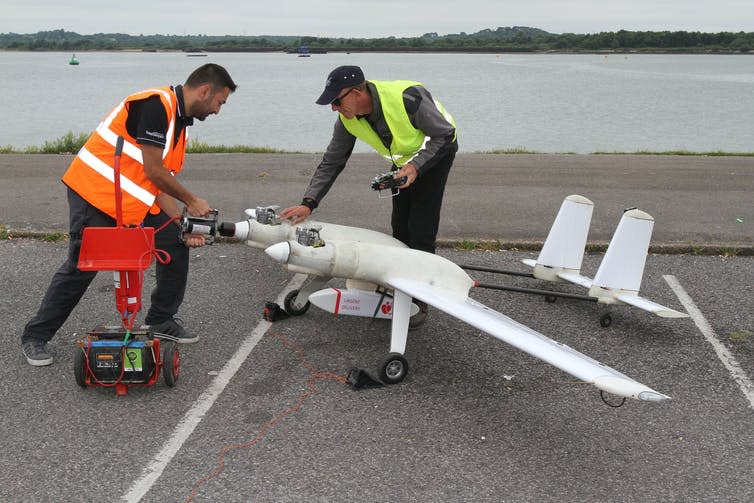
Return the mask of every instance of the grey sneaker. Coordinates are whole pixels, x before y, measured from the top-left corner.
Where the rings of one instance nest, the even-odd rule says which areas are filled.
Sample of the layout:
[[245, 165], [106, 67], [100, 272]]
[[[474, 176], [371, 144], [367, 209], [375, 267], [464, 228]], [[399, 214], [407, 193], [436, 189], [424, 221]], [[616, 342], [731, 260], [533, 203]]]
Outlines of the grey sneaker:
[[53, 364], [53, 356], [49, 353], [46, 342], [36, 340], [32, 340], [22, 343], [22, 350], [23, 354], [26, 358], [28, 363], [33, 366], [45, 366]]
[[174, 340], [179, 343], [185, 344], [198, 342], [199, 338], [199, 335], [192, 336], [186, 332], [186, 330], [178, 323], [176, 318], [172, 318], [157, 324], [151, 325], [151, 330], [156, 334], [168, 335], [170, 340]]
[[413, 302], [419, 307], [419, 312], [416, 314], [410, 317], [408, 330], [416, 330], [426, 322], [428, 315], [428, 310], [429, 308], [427, 304], [423, 302], [413, 298]]

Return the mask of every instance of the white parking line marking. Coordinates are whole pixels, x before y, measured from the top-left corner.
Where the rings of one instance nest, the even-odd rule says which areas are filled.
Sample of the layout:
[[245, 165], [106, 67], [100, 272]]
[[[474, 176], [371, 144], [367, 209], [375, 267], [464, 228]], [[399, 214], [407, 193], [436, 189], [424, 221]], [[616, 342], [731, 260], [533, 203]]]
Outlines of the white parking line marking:
[[[244, 340], [236, 352], [177, 425], [171, 436], [145, 468], [140, 478], [134, 482], [128, 492], [121, 498], [125, 501], [135, 503], [140, 501], [148, 492], [161, 475], [168, 464], [186, 441], [247, 358], [250, 353], [270, 327], [271, 323], [265, 320], [261, 320], [251, 333]], [[286, 294], [292, 290], [300, 288], [307, 275], [296, 274], [290, 281], [276, 299], [277, 304], [282, 304]]]
[[683, 288], [675, 277], [671, 275], [664, 275], [663, 277], [673, 290], [700, 331], [712, 346], [718, 357], [734, 379], [749, 402], [750, 408], [754, 409], [754, 385], [728, 349], [720, 342], [718, 337], [703, 315]]

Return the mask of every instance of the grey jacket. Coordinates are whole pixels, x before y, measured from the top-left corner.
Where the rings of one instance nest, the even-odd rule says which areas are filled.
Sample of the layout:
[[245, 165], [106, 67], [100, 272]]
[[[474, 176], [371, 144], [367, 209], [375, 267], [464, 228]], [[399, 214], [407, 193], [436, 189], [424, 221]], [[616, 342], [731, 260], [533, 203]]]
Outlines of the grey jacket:
[[[434, 166], [438, 160], [458, 150], [454, 126], [448, 122], [436, 106], [430, 92], [423, 86], [413, 86], [404, 91], [403, 98], [407, 113], [413, 127], [423, 132], [429, 139], [411, 162], [416, 167], [419, 177]], [[333, 135], [321, 162], [317, 168], [304, 195], [304, 199], [311, 199], [317, 204], [323, 199], [340, 173], [344, 168], [354, 148], [356, 137], [349, 132], [338, 117], [335, 123]], [[392, 136], [386, 122], [376, 89], [373, 84], [367, 82], [372, 99], [373, 111], [365, 117], [387, 147], [392, 143]]]

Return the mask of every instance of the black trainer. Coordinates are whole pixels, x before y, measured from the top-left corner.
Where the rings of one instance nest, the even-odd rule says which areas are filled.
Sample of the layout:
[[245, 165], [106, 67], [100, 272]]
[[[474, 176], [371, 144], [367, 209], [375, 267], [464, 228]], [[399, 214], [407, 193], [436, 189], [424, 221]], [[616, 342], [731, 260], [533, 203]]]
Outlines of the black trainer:
[[48, 350], [46, 342], [35, 340], [30, 340], [22, 344], [22, 351], [27, 360], [28, 363], [33, 366], [45, 366], [53, 364], [53, 357]]
[[151, 325], [151, 330], [156, 334], [166, 335], [168, 339], [173, 340], [182, 344], [194, 343], [198, 341], [199, 337], [198, 335], [192, 336], [186, 332], [186, 330], [178, 323], [176, 318], [172, 318], [163, 322]]

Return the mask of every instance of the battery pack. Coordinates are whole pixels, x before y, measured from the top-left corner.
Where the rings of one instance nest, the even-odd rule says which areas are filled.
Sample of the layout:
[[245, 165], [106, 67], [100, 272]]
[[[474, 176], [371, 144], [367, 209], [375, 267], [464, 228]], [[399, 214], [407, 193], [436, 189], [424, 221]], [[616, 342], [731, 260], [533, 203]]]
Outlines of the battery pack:
[[119, 382], [126, 384], [134, 384], [147, 383], [154, 374], [155, 370], [155, 357], [152, 344], [146, 341], [131, 341], [125, 344], [121, 341], [113, 340], [96, 340], [81, 349], [86, 353], [86, 360], [93, 377], [98, 381], [104, 384]]
[[128, 386], [143, 386], [150, 387], [155, 384], [162, 373], [167, 387], [174, 387], [180, 372], [180, 357], [176, 342], [169, 340], [161, 340], [148, 328], [129, 332], [121, 327], [109, 326], [100, 326], [89, 332], [86, 340], [77, 340], [78, 347], [74, 360], [74, 373], [76, 382], [81, 388], [102, 386], [114, 388], [117, 396], [127, 395]]

